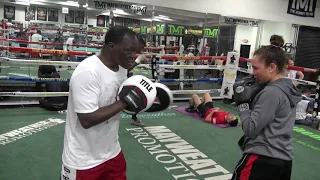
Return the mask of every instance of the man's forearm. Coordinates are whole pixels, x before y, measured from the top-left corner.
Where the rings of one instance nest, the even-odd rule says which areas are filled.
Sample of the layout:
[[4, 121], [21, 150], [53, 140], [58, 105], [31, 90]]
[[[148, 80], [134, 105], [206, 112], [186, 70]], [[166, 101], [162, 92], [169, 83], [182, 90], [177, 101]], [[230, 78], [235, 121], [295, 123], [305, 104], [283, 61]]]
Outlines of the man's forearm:
[[127, 105], [124, 101], [120, 100], [111, 105], [100, 108], [94, 112], [85, 114], [82, 114], [78, 113], [78, 115], [80, 122], [83, 127], [83, 128], [87, 129], [91, 127], [104, 122], [117, 114], [127, 107]]

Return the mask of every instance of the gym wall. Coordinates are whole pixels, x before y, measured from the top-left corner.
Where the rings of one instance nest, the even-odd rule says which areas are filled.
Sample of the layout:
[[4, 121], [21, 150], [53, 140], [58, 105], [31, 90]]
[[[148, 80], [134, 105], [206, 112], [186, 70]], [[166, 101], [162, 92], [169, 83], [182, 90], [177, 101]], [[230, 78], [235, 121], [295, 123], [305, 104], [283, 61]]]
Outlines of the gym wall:
[[27, 7], [25, 6], [20, 5], [6, 4], [0, 3], [0, 19], [4, 19], [4, 5], [13, 6], [15, 7], [15, 20], [18, 21], [25, 21], [25, 11], [24, 7]]
[[287, 23], [283, 23], [271, 21], [262, 21], [261, 26], [261, 34], [260, 45], [264, 46], [265, 45], [269, 45], [270, 43], [270, 37], [275, 34], [277, 35], [281, 35], [286, 43], [294, 43], [294, 38], [295, 30], [292, 26], [292, 24]]
[[[25, 20], [25, 5], [13, 4], [6, 4], [0, 3], [0, 19], [3, 19], [4, 13], [4, 5], [13, 6], [15, 7], [15, 21], [19, 21], [24, 22]], [[62, 6], [60, 7], [52, 7], [58, 9], [59, 16], [58, 18], [58, 22], [45, 21], [41, 21], [33, 20], [29, 22], [35, 22], [51, 24], [58, 23], [65, 23], [65, 16], [66, 15], [62, 14]], [[92, 11], [88, 11], [88, 25], [93, 25], [91, 26], [97, 27], [97, 21], [96, 12]], [[69, 10], [81, 11], [85, 12], [85, 9], [82, 9], [69, 7]], [[40, 5], [31, 5], [37, 7], [43, 7]], [[67, 24], [71, 24], [73, 23], [69, 23]], [[47, 6], [46, 8], [48, 8]]]
[[161, 6], [192, 11], [207, 13], [220, 14], [223, 16], [236, 17], [248, 18], [266, 20], [271, 21], [284, 22], [290, 24], [297, 24], [318, 27], [320, 27], [320, 4], [318, 0], [314, 18], [307, 18], [291, 15], [287, 13], [288, 3], [289, 0], [224, 0], [183, 0], [183, 2], [179, 1], [165, 0], [121, 0], [124, 2], [138, 3], [152, 5]]
[[[237, 50], [235, 51], [240, 52], [241, 46], [242, 44], [251, 46], [249, 56], [249, 58], [251, 58], [255, 50], [257, 36], [258, 34], [258, 27], [247, 26], [241, 25], [237, 25], [236, 28], [235, 38], [234, 45], [234, 50]], [[248, 40], [248, 42], [243, 41], [245, 40]]]

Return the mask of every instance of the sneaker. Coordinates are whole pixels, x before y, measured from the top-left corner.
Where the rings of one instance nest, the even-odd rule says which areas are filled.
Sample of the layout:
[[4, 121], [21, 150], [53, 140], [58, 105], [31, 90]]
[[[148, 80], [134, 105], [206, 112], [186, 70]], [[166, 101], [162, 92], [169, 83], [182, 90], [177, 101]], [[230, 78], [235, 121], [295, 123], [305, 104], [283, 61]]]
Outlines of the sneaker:
[[187, 107], [189, 108], [185, 108], [185, 111], [191, 113], [192, 113], [196, 112], [196, 108], [192, 107]]
[[320, 121], [318, 121], [316, 127], [317, 130], [320, 130]]
[[142, 127], [145, 127], [145, 125], [141, 120], [137, 119], [136, 120], [132, 119], [131, 125]]
[[307, 117], [304, 119], [294, 121], [297, 123], [295, 124], [297, 124], [309, 126], [316, 127], [319, 122], [318, 119], [311, 117]]

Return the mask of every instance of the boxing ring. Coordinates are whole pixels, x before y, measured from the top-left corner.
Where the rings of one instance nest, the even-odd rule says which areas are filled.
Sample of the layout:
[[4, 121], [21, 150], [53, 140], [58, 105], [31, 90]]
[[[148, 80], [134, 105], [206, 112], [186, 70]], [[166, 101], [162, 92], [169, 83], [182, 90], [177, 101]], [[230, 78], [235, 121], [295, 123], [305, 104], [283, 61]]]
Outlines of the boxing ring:
[[[157, 48], [145, 48], [144, 51], [151, 51], [144, 54], [150, 63], [137, 65], [134, 69], [142, 69], [146, 71], [151, 71], [151, 77], [149, 77], [152, 81], [162, 83], [169, 85], [173, 83], [177, 83], [178, 90], [171, 90], [174, 96], [174, 100], [189, 100], [192, 93], [202, 94], [207, 92], [216, 94], [212, 97], [215, 99], [232, 99], [232, 96], [222, 96], [223, 92], [221, 88], [211, 89], [198, 89], [185, 90], [184, 85], [187, 83], [224, 83], [225, 78], [208, 78], [186, 79], [185, 76], [185, 70], [198, 70], [202, 71], [207, 70], [216, 70], [224, 73], [223, 77], [227, 77], [231, 74], [226, 74], [225, 70], [228, 62], [229, 54], [226, 56], [197, 56], [189, 57], [181, 56], [183, 48], [179, 47], [164, 47], [164, 46]], [[42, 42], [32, 43], [24, 41], [11, 39], [0, 39], [3, 43], [0, 46], [1, 53], [0, 62], [0, 66], [1, 70], [32, 70], [36, 71], [40, 65], [53, 65], [57, 67], [57, 71], [69, 71], [69, 77], [65, 78], [39, 78], [36, 76], [26, 76], [21, 77], [18, 73], [17, 77], [11, 75], [15, 75], [15, 72], [5, 76], [1, 75], [0, 80], [2, 82], [21, 83], [27, 83], [60, 82], [64, 81], [69, 82], [72, 72], [80, 62], [60, 61], [52, 61], [37, 59], [31, 59], [13, 58], [14, 53], [34, 53], [54, 55], [70, 55], [89, 56], [94, 54], [97, 52], [59, 50], [49, 49], [40, 49], [20, 47], [6, 46], [4, 42], [11, 42], [46, 45], [61, 45], [61, 43], [46, 43]], [[314, 117], [319, 115], [319, 108], [318, 104], [320, 103], [319, 95], [320, 91], [320, 79], [319, 70], [294, 66], [287, 66], [286, 69], [300, 71], [306, 73], [315, 73], [318, 77], [316, 82], [295, 79], [291, 79], [296, 83], [306, 85], [316, 86], [317, 92], [315, 96], [316, 102], [314, 106]], [[22, 97], [34, 98], [45, 97], [68, 96], [68, 92], [0, 92], [0, 96], [5, 97]], [[252, 70], [250, 64], [250, 59], [239, 57], [236, 59], [237, 63], [242, 62], [247, 63], [247, 68], [243, 68], [236, 66], [236, 71], [233, 75], [235, 81], [238, 71], [247, 74], [251, 74]], [[208, 65], [185, 65], [184, 63], [191, 60], [192, 61], [220, 61], [224, 64]], [[158, 78], [163, 75], [164, 77], [165, 73], [175, 72], [177, 69], [179, 73], [179, 78]], [[180, 48], [180, 55], [172, 54], [165, 54], [166, 50], [176, 50]], [[80, 47], [101, 49], [101, 45], [94, 46], [92, 45], [75, 45]], [[5, 103], [1, 102], [0, 105], [10, 105]], [[152, 53], [155, 51], [160, 51], [160, 53]], [[168, 60], [172, 62], [172, 64], [168, 64]], [[30, 104], [37, 104], [35, 101]], [[231, 53], [238, 54], [234, 52], [228, 52]], [[137, 58], [140, 54], [136, 54]]]
[[[8, 138], [2, 148], [3, 157], [2, 166], [8, 170], [0, 174], [1, 179], [29, 179], [28, 176], [38, 179], [56, 177], [61, 167], [61, 150], [63, 146], [63, 140], [65, 117], [65, 112], [53, 112], [36, 107], [31, 107], [3, 109], [1, 116], [3, 116], [2, 127], [4, 136]], [[152, 80], [168, 85], [175, 84], [178, 89], [172, 90], [176, 101], [189, 99], [193, 93], [201, 94], [207, 92], [215, 94], [215, 99], [225, 99], [221, 95], [224, 76], [216, 78], [204, 77], [190, 79], [186, 77], [185, 70], [205, 71], [210, 70], [224, 72], [226, 68], [227, 56], [211, 56], [183, 57], [179, 55], [147, 52], [148, 63], [142, 64], [133, 69], [133, 73], [143, 73]], [[138, 117], [146, 122], [148, 127], [164, 127], [172, 133], [176, 133], [180, 139], [184, 140], [211, 159], [217, 163], [217, 167], [223, 167], [231, 173], [234, 168], [234, 162], [238, 159], [239, 149], [234, 147], [242, 131], [240, 127], [227, 129], [214, 127], [169, 108], [159, 113], [145, 113]], [[29, 84], [33, 87], [36, 82], [68, 82], [79, 62], [61, 61], [54, 61], [47, 59], [12, 57], [17, 52], [40, 52], [40, 49], [28, 49], [1, 47], [8, 56], [0, 57], [0, 83], [23, 84]], [[154, 155], [140, 143], [141, 139], [131, 135], [137, 127], [132, 127], [130, 123], [131, 116], [121, 112], [121, 118], [119, 132], [123, 150], [127, 160], [128, 172], [128, 177], [132, 179], [173, 179], [173, 175], [177, 176], [181, 172], [173, 170], [169, 171], [163, 167], [178, 168], [177, 163], [184, 163], [173, 153], [159, 153]], [[309, 137], [318, 133], [297, 125], [293, 135], [296, 155], [292, 179], [316, 179], [320, 176], [314, 169], [310, 168], [319, 166], [320, 143]], [[68, 96], [68, 92], [39, 92], [35, 91], [29, 92], [7, 90], [0, 93], [0, 97], [20, 99], [13, 105], [30, 104], [38, 105], [39, 101], [24, 101], [28, 99], [35, 99], [43, 97], [49, 97]], [[37, 72], [40, 65], [54, 65], [62, 78], [39, 78]], [[223, 62], [225, 64], [205, 65], [186, 65], [188, 60], [196, 60], [203, 61], [207, 60]], [[215, 101], [217, 107], [223, 108], [234, 114], [238, 113], [236, 106], [226, 104], [221, 101]], [[191, 90], [184, 86], [188, 83], [197, 84], [212, 84], [218, 88], [198, 89], [195, 84]], [[235, 70], [239, 73], [250, 74], [252, 71], [249, 63], [247, 68], [239, 67]], [[298, 67], [286, 67], [310, 73], [318, 73], [318, 70]], [[320, 83], [308, 81], [292, 80], [297, 83], [315, 86]], [[179, 76], [174, 78], [163, 78], [164, 74], [174, 72], [179, 72]], [[213, 173], [205, 176], [198, 175], [192, 178], [203, 179], [211, 175], [215, 179], [221, 174]], [[68, 52], [63, 51], [53, 51], [41, 50], [51, 55]], [[187, 102], [175, 102], [174, 105], [184, 106]], [[144, 130], [150, 136], [142, 138], [155, 139], [153, 135]], [[169, 163], [165, 158], [174, 158], [175, 162]], [[7, 101], [0, 101], [0, 105], [8, 106]], [[23, 129], [27, 130], [21, 134], [17, 134], [17, 130]], [[251, 62], [250, 60], [243, 58], [238, 59], [244, 62]], [[155, 157], [159, 157], [166, 163], [159, 162]], [[165, 143], [159, 142], [160, 147], [165, 147]], [[91, 56], [93, 52], [88, 52], [89, 54], [80, 56]], [[314, 133], [307, 136], [301, 133]], [[181, 174], [187, 173], [182, 169]], [[164, 48], [157, 48], [160, 52]], [[165, 152], [168, 149], [160, 149]], [[77, 54], [77, 50], [72, 53]], [[30, 126], [34, 128], [28, 130]], [[79, 52], [82, 54], [87, 52]]]

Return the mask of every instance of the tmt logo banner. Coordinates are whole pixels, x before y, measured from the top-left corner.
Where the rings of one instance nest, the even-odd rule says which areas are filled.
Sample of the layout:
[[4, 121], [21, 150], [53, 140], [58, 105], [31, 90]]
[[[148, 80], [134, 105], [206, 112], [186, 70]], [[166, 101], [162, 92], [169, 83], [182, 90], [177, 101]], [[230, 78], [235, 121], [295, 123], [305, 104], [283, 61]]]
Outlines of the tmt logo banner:
[[289, 0], [288, 8], [286, 13], [298, 16], [307, 17], [314, 17], [315, 10], [316, 6], [317, 0]]
[[168, 35], [179, 36], [183, 36], [185, 32], [185, 27], [180, 25], [167, 24], [167, 28], [165, 29], [167, 29], [167, 33]]

